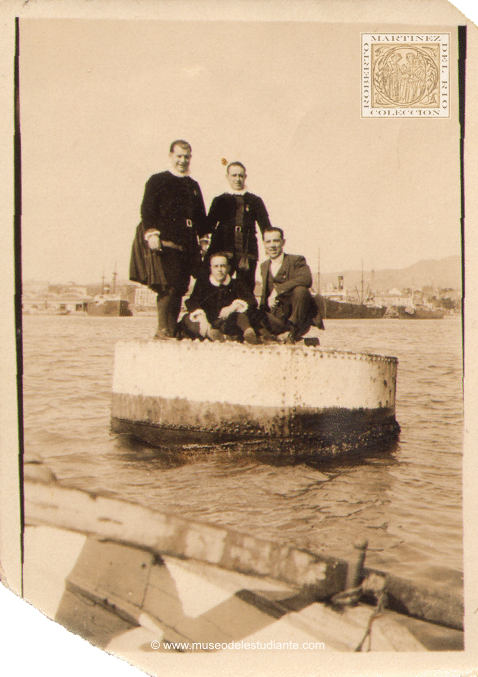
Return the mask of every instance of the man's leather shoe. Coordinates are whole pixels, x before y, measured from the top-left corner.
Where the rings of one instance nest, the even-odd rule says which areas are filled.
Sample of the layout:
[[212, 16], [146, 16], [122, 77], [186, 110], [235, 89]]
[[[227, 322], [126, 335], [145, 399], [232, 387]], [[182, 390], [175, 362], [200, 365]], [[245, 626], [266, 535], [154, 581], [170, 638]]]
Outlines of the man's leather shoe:
[[250, 327], [245, 330], [243, 335], [244, 341], [245, 342], [251, 345], [258, 345], [260, 341], [259, 340], [254, 331], [251, 327]]
[[260, 331], [260, 337], [262, 341], [262, 343], [266, 345], [269, 344], [277, 343], [281, 343], [281, 340], [276, 336], [270, 332], [266, 331], [262, 331], [261, 333]]
[[297, 341], [296, 337], [295, 332], [291, 331], [284, 340], [284, 344], [295, 344]]
[[164, 329], [160, 329], [158, 328], [154, 336], [154, 340], [165, 340], [173, 338], [173, 335], [168, 331]]
[[284, 341], [285, 344], [294, 344], [301, 340], [302, 336], [300, 332], [297, 328], [293, 327], [287, 336]]
[[215, 341], [224, 342], [225, 340], [224, 334], [220, 331], [220, 330], [212, 328], [207, 329], [206, 337], [211, 341]]

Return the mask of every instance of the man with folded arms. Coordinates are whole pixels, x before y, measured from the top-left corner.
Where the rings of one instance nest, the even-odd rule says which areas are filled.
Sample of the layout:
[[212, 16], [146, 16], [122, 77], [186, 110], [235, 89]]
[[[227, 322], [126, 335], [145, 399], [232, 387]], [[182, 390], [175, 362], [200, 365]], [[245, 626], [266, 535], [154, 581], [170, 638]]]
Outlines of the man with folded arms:
[[196, 277], [201, 263], [201, 258], [198, 240], [208, 231], [204, 202], [199, 184], [189, 176], [189, 166], [191, 158], [191, 145], [186, 141], [178, 140], [171, 143], [169, 155], [171, 166], [170, 170], [152, 175], [146, 184], [141, 209], [141, 222], [138, 227], [133, 245], [130, 268], [130, 279], [148, 286], [157, 293], [158, 328], [154, 338], [161, 339], [175, 336], [182, 297], [187, 291], [191, 276]]
[[[262, 292], [260, 307], [262, 314], [262, 320], [263, 328], [260, 333], [265, 339], [270, 333], [274, 336], [288, 332], [285, 343], [292, 344], [300, 341], [314, 323], [320, 329], [324, 329], [317, 300], [311, 295], [312, 275], [309, 267], [304, 257], [300, 255], [292, 255], [284, 252], [285, 239], [282, 229], [272, 227], [264, 231], [263, 238], [264, 246], [268, 259], [261, 264]], [[314, 339], [314, 344], [318, 346], [318, 339]]]
[[259, 341], [252, 327], [247, 313], [258, 307], [255, 297], [240, 281], [230, 276], [230, 267], [227, 255], [223, 253], [215, 253], [210, 258], [210, 273], [209, 277], [202, 275], [198, 277], [191, 295], [186, 302], [186, 306], [189, 312], [181, 319], [182, 335], [191, 338], [208, 339], [212, 341], [223, 341], [229, 338], [256, 345]]

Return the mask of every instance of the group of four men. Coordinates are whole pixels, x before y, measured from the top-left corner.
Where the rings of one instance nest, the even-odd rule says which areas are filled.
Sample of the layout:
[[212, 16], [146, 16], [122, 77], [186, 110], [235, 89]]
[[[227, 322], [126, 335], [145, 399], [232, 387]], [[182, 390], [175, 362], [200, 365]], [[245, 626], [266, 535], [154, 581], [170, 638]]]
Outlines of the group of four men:
[[[226, 177], [230, 190], [214, 199], [207, 215], [199, 184], [190, 177], [191, 145], [185, 141], [177, 140], [170, 145], [171, 169], [152, 176], [147, 182], [141, 208], [141, 221], [137, 228], [131, 255], [130, 279], [145, 284], [157, 293], [158, 326], [155, 339], [188, 337], [222, 341], [231, 338], [253, 344], [279, 341], [278, 336], [287, 332], [286, 343], [297, 343], [313, 324], [323, 329], [318, 300], [310, 294], [312, 275], [304, 257], [284, 253], [284, 231], [271, 225], [265, 205], [261, 198], [247, 191], [245, 184], [247, 170], [241, 162], [232, 162], [227, 167]], [[259, 252], [255, 224], [259, 225], [268, 259], [261, 264], [262, 290], [260, 306], [254, 296], [255, 276]], [[188, 289], [191, 276], [197, 279], [191, 294], [186, 301], [187, 312], [178, 324], [182, 299]]]

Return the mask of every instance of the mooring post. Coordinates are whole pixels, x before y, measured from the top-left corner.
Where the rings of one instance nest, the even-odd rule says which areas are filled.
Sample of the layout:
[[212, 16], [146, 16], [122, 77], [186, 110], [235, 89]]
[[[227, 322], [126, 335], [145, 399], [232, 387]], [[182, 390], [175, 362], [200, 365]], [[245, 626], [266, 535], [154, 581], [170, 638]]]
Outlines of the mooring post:
[[349, 562], [349, 565], [347, 571], [346, 590], [349, 590], [358, 587], [363, 576], [363, 567], [365, 559], [368, 542], [366, 539], [362, 539], [355, 542], [354, 545], [355, 551], [353, 560]]

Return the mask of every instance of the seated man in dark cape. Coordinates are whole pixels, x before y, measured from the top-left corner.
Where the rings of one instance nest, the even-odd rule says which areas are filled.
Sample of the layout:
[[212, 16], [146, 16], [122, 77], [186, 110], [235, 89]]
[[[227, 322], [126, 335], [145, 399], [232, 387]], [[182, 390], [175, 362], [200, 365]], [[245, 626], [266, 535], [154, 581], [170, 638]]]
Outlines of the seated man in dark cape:
[[226, 253], [217, 253], [210, 256], [210, 277], [199, 276], [190, 297], [185, 301], [188, 312], [181, 321], [182, 335], [187, 337], [223, 341], [228, 337], [256, 345], [259, 341], [248, 317], [248, 312], [253, 313], [257, 308], [257, 302], [253, 294], [245, 287], [241, 281], [231, 277], [229, 273], [230, 266]]
[[[279, 228], [273, 227], [265, 230], [263, 237], [265, 250], [269, 258], [261, 264], [262, 290], [260, 309], [263, 328], [260, 333], [264, 338], [270, 334], [277, 335], [288, 332], [285, 342], [292, 344], [303, 338], [313, 324], [320, 329], [324, 329], [320, 308], [319, 296], [312, 296], [310, 289], [312, 282], [312, 275], [304, 256], [286, 254], [283, 249], [285, 242], [283, 231]], [[318, 345], [318, 339], [314, 339], [314, 343]]]

